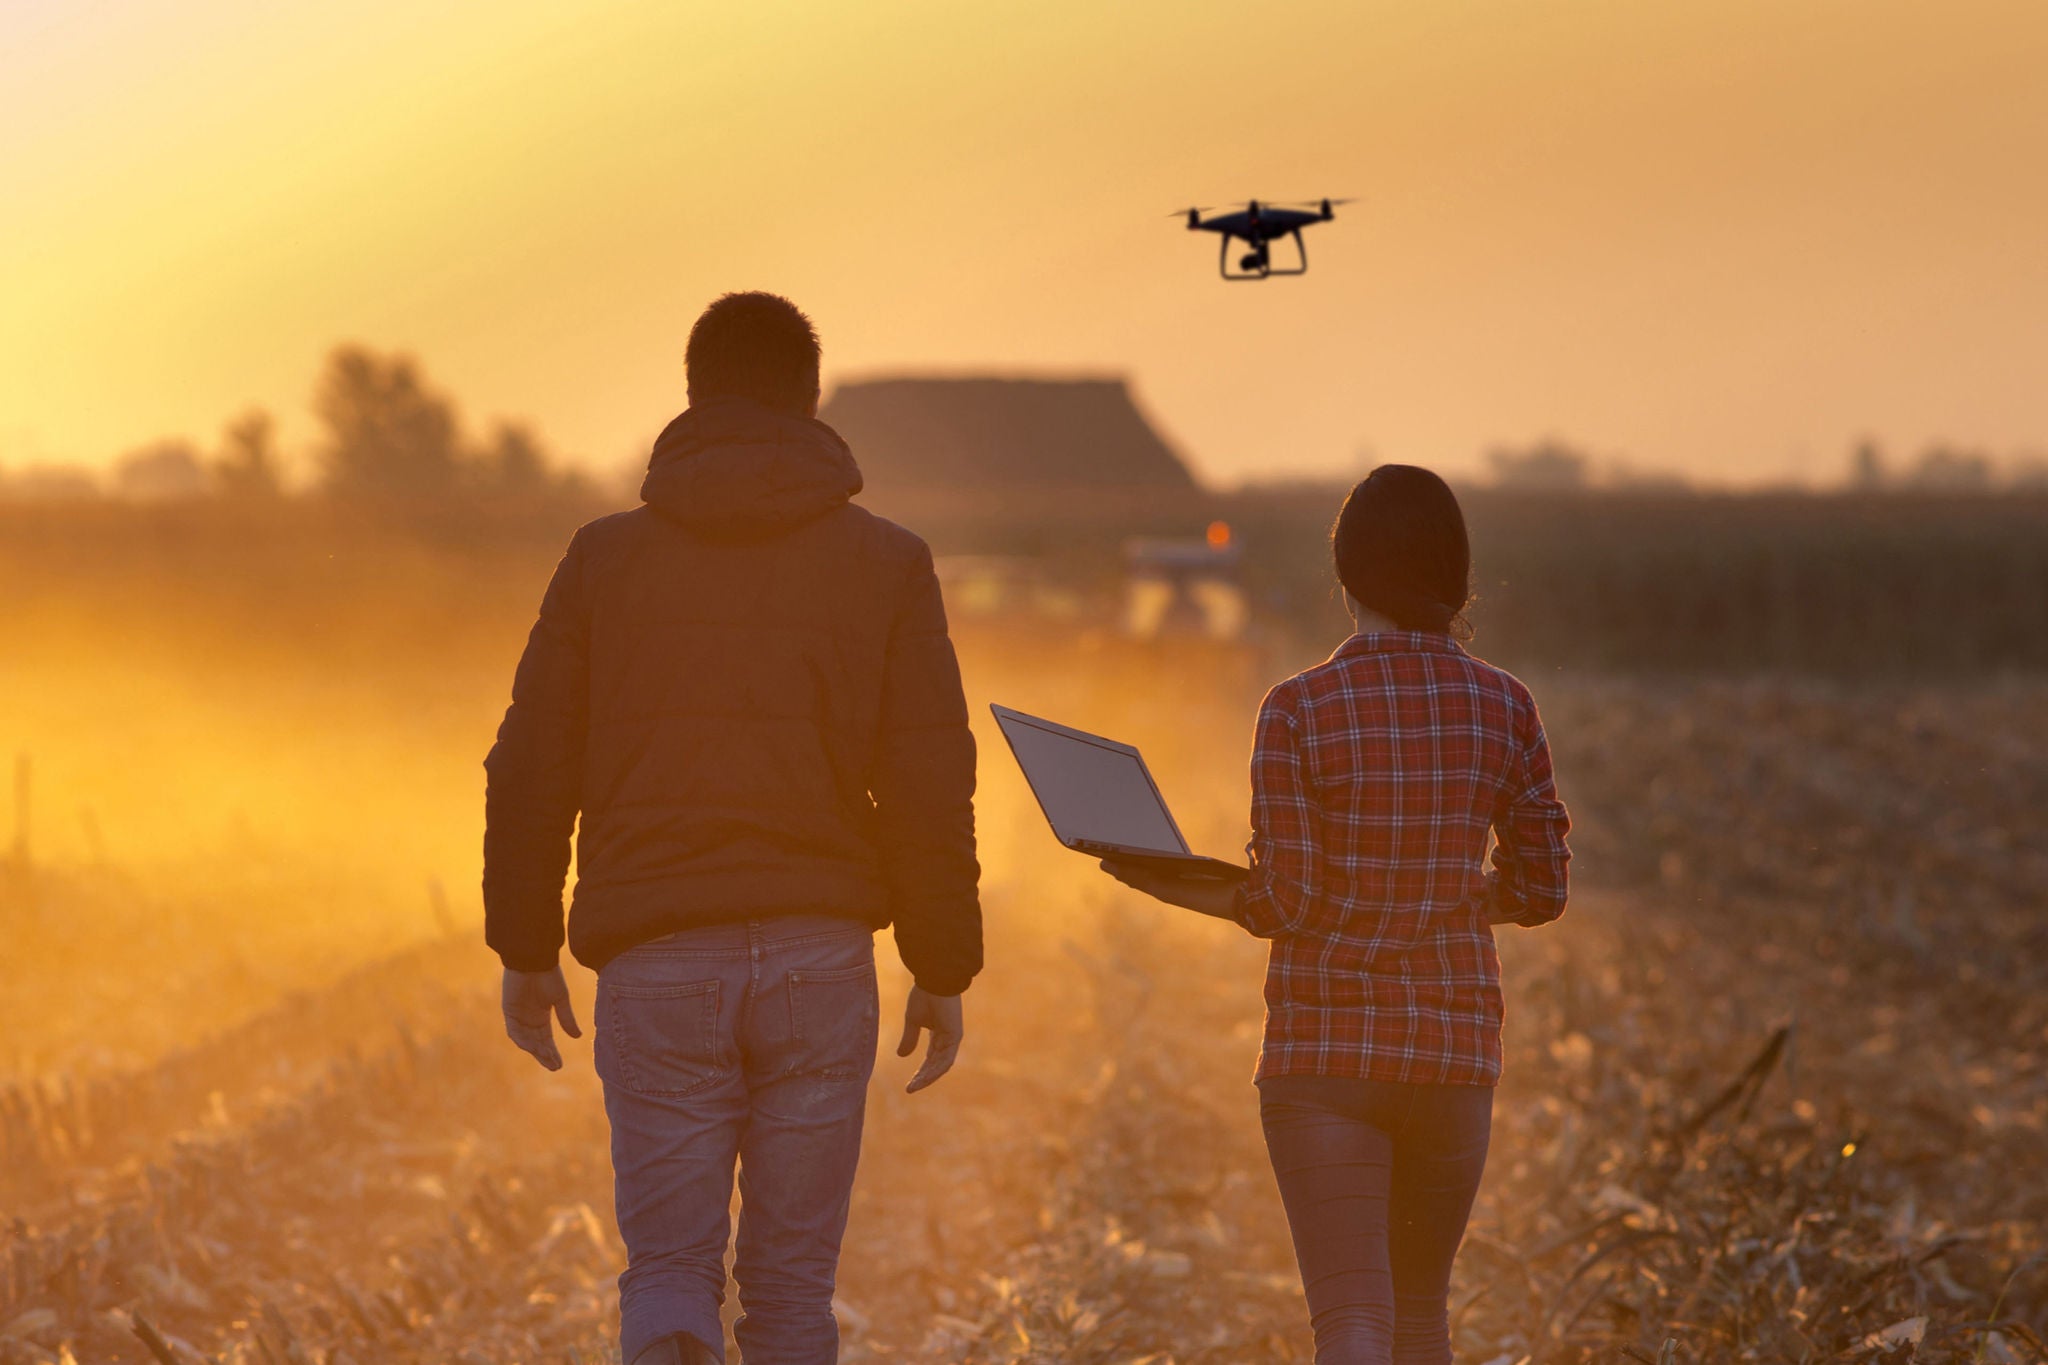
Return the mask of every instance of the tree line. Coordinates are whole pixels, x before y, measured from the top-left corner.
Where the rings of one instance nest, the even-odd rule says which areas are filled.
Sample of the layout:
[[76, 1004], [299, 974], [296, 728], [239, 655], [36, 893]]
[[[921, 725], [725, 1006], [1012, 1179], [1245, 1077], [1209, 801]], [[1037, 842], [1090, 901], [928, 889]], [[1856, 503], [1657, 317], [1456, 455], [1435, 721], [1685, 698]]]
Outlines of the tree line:
[[[429, 382], [415, 358], [348, 343], [329, 353], [315, 387], [311, 406], [318, 430], [311, 449], [314, 496], [366, 503], [434, 503], [469, 498], [514, 501], [593, 492], [589, 476], [557, 459], [528, 424], [497, 420], [477, 439], [465, 431], [454, 401]], [[212, 450], [182, 437], [153, 441], [118, 458], [104, 480], [78, 466], [43, 466], [12, 474], [0, 469], [0, 498], [83, 498], [110, 494], [134, 500], [167, 501], [207, 498], [250, 501], [284, 497], [292, 488], [272, 415], [254, 408], [227, 422]]]

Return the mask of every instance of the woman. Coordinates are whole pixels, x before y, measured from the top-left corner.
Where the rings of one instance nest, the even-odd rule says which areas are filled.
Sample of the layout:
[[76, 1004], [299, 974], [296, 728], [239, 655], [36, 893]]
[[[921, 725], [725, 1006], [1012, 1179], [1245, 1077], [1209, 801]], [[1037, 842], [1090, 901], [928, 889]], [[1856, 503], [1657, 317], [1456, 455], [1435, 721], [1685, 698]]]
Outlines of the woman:
[[1252, 875], [1237, 886], [1183, 879], [1126, 864], [1103, 863], [1118, 880], [1168, 903], [1233, 921], [1272, 943], [1265, 993], [1268, 1012], [1258, 1076], [1264, 1132], [1290, 1226], [1314, 1329], [1317, 1364], [1449, 1362], [1447, 1299], [1452, 1264], [1484, 1166], [1501, 1051], [1502, 998], [1492, 925], [1543, 925], [1564, 911], [1568, 817], [1555, 792], [1545, 736], [1528, 690], [1513, 676], [1469, 656], [1453, 637], [1469, 599], [1470, 551], [1462, 513], [1448, 485], [1424, 468], [1377, 467], [1347, 498], [1333, 532], [1334, 560], [1357, 631], [1326, 661], [1274, 687], [1260, 708], [1252, 766]]

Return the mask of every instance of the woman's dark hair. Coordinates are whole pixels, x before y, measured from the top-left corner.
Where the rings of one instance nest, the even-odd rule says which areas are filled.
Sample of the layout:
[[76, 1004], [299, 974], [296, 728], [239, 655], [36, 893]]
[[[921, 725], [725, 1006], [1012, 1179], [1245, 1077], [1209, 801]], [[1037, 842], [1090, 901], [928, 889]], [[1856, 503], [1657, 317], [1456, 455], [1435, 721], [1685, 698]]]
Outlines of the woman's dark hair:
[[688, 339], [685, 361], [689, 401], [694, 405], [716, 397], [743, 397], [795, 415], [808, 415], [819, 389], [820, 344], [809, 318], [789, 300], [766, 292], [728, 293], [711, 304], [697, 320]]
[[1349, 493], [1332, 530], [1332, 545], [1338, 578], [1354, 600], [1406, 630], [1464, 633], [1463, 611], [1470, 599], [1471, 560], [1467, 530], [1456, 496], [1439, 476], [1421, 467], [1389, 464], [1377, 467]]

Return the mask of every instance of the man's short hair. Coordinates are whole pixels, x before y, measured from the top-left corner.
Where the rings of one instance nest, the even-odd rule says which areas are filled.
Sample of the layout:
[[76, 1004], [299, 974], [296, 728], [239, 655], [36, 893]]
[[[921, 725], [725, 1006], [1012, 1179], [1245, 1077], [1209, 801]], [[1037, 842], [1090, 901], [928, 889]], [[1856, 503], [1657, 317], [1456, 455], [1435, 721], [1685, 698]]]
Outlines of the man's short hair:
[[728, 292], [708, 307], [692, 327], [685, 356], [688, 397], [692, 406], [717, 397], [745, 397], [780, 411], [809, 415], [819, 392], [820, 343], [810, 319], [788, 299], [765, 291]]

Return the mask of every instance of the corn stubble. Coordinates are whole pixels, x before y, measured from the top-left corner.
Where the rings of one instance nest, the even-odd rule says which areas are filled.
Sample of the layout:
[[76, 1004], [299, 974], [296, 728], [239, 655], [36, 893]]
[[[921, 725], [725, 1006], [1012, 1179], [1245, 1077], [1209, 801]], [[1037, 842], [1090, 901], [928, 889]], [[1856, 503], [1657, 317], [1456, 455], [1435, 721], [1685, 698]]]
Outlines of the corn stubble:
[[[2023, 818], [2048, 807], [2048, 688], [2018, 684], [1936, 690], [1592, 679], [1539, 686], [1578, 829], [1580, 895], [1557, 927], [1501, 933], [1509, 983], [1509, 1052], [1488, 1176], [1452, 1290], [1458, 1358], [1475, 1362], [2047, 1360], [2048, 1250], [2048, 860]], [[605, 1130], [583, 1043], [561, 1076], [545, 1076], [501, 1036], [491, 964], [466, 928], [334, 976], [137, 1066], [13, 1076], [0, 1095], [0, 1363], [598, 1362], [615, 1359], [613, 1277], [623, 1255], [610, 1219]], [[963, 1066], [933, 1091], [906, 1098], [893, 1057], [879, 1067], [839, 1301], [847, 1361], [1210, 1364], [1310, 1359], [1305, 1314], [1247, 1083], [1257, 1044], [1261, 952], [1238, 934], [1128, 897], [1052, 846], [987, 747], [989, 973], [974, 991]], [[1242, 771], [1242, 698], [1086, 705], [1075, 718], [1178, 749], [1158, 764], [1190, 827], [1231, 828], [1242, 791], [1177, 787], [1175, 773]], [[83, 880], [40, 869], [37, 915], [62, 915]], [[91, 972], [89, 954], [24, 964], [36, 973]]]

